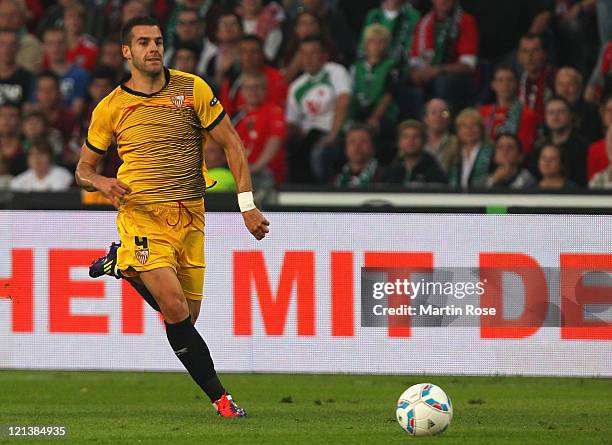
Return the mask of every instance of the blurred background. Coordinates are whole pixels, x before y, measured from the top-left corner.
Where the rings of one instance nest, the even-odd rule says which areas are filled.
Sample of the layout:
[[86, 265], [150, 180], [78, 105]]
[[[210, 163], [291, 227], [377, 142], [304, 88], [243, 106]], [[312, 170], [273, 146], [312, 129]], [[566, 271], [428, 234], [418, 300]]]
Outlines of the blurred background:
[[[438, 199], [442, 205], [507, 206], [507, 195], [588, 194], [592, 209], [606, 206], [593, 196], [612, 187], [612, 135], [608, 130], [612, 121], [612, 0], [392, 0], [359, 2], [314, 0], [272, 2], [260, 0], [215, 1], [209, 0], [61, 0], [0, 0], [0, 205], [6, 208], [67, 207], [108, 204], [101, 195], [76, 191], [73, 174], [95, 104], [120, 83], [127, 71], [118, 34], [122, 24], [138, 15], [152, 15], [158, 19], [165, 39], [165, 66], [201, 76], [212, 86], [235, 125], [246, 147], [258, 201], [263, 205], [345, 205], [347, 201], [328, 192], [360, 192], [355, 205], [372, 202], [400, 205]], [[222, 149], [209, 142], [205, 150], [207, 167], [218, 182], [210, 194], [235, 191]], [[102, 166], [102, 174], [113, 177], [122, 162], [116, 147], [111, 147]], [[210, 198], [210, 202], [233, 207], [235, 198]], [[519, 200], [519, 204], [546, 207], [546, 202]], [[57, 192], [39, 197], [22, 194], [31, 192]], [[401, 197], [427, 191], [422, 199]], [[567, 208], [586, 201], [562, 201]], [[485, 196], [493, 192], [505, 195], [492, 200]], [[467, 200], [464, 192], [476, 193]]]

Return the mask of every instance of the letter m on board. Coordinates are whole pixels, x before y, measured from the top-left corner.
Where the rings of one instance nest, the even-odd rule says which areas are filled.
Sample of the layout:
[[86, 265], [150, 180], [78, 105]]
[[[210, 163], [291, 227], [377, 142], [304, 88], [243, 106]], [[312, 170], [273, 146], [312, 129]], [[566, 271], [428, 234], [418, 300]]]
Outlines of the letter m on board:
[[233, 269], [234, 335], [252, 335], [253, 304], [252, 291], [254, 287], [261, 313], [265, 334], [278, 336], [284, 334], [293, 289], [295, 289], [297, 313], [297, 334], [301, 336], [315, 336], [314, 265], [314, 251], [290, 251], [285, 253], [281, 269], [276, 294], [272, 292], [263, 253], [259, 251], [235, 251], [233, 257]]

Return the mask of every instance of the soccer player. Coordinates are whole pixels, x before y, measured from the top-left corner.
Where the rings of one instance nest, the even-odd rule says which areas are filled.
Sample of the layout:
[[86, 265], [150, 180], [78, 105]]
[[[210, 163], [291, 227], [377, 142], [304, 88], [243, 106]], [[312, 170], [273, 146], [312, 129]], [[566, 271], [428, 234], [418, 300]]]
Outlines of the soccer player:
[[[269, 223], [253, 203], [248, 165], [242, 144], [223, 108], [207, 83], [197, 76], [165, 68], [163, 64], [163, 41], [161, 31], [155, 20], [148, 17], [136, 17], [126, 23], [122, 30], [122, 51], [129, 64], [131, 76], [101, 101], [95, 109], [76, 172], [77, 182], [88, 191], [98, 190], [118, 207], [117, 224], [122, 244], [112, 246], [110, 252], [101, 261], [105, 274], [140, 280], [154, 299], [165, 319], [167, 338], [175, 353], [195, 381], [210, 398], [219, 415], [226, 417], [241, 417], [246, 414], [232, 399], [218, 379], [208, 347], [192, 323], [199, 313], [203, 290], [204, 268], [204, 221], [203, 192], [215, 182], [208, 177], [203, 156], [203, 147], [209, 137], [224, 147], [228, 162], [237, 184], [238, 202], [247, 228], [256, 239], [261, 240], [267, 234]], [[96, 168], [114, 138], [123, 161], [116, 178], [105, 177], [96, 173]]]

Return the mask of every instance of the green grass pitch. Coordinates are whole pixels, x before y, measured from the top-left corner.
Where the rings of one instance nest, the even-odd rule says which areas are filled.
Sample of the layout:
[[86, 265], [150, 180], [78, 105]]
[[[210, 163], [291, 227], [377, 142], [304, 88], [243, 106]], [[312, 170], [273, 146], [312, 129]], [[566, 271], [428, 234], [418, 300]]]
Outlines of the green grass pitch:
[[[1, 444], [50, 443], [101, 444], [290, 444], [400, 444], [413, 443], [476, 444], [612, 444], [612, 379], [556, 378], [324, 375], [248, 374], [224, 374], [222, 379], [233, 392], [237, 401], [247, 409], [250, 417], [243, 419], [223, 419], [216, 416], [209, 402], [185, 373], [167, 373], [0, 371], [0, 425], [44, 424], [65, 425], [71, 430], [68, 438], [31, 440], [0, 437]], [[455, 415], [449, 430], [440, 437], [411, 438], [401, 430], [394, 417], [394, 405], [401, 392], [409, 386], [421, 382], [432, 382], [442, 387], [453, 400]]]

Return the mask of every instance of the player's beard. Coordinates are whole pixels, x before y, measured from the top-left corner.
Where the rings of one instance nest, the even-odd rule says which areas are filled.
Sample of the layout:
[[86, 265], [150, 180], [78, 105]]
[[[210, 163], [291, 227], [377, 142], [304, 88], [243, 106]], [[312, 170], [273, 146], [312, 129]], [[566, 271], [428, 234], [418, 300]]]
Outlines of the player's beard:
[[163, 71], [163, 62], [160, 62], [159, 65], [152, 66], [147, 64], [146, 58], [142, 62], [135, 59], [133, 59], [133, 66], [139, 71], [146, 76], [151, 78], [155, 78], [159, 76]]

